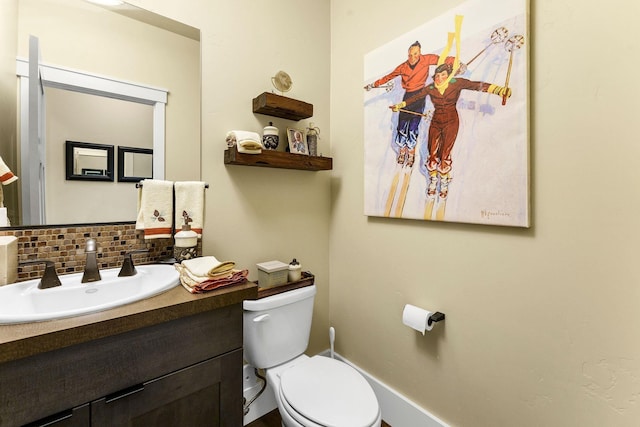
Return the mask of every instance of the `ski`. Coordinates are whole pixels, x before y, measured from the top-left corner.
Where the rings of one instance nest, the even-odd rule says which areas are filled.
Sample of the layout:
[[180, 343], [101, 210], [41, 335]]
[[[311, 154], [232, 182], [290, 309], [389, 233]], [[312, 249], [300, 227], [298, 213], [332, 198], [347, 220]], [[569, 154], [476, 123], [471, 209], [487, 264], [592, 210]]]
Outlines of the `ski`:
[[[425, 207], [424, 220], [430, 220], [443, 221], [444, 219], [446, 207], [446, 198], [442, 199], [436, 196], [437, 197], [428, 197], [426, 201]], [[434, 206], [435, 208], [435, 219], [433, 216]]]
[[432, 220], [433, 210], [435, 204], [435, 200], [436, 200], [435, 196], [430, 197], [428, 196], [426, 201], [424, 219], [427, 220]]
[[438, 221], [442, 221], [444, 220], [446, 205], [447, 200], [446, 199], [439, 199], [438, 206], [436, 212], [436, 218], [434, 218]]
[[[424, 220], [430, 220], [443, 221], [445, 214], [446, 204], [448, 193], [448, 186], [450, 182], [450, 178], [448, 174], [446, 174], [444, 183], [441, 177], [436, 178], [436, 176], [430, 176], [429, 183], [427, 189], [427, 198], [425, 204]], [[433, 218], [434, 210], [435, 207], [435, 218]], [[430, 190], [432, 194], [428, 194]]]
[[396, 165], [396, 171], [393, 178], [388, 195], [384, 214], [385, 217], [390, 217], [391, 211], [395, 197], [395, 195], [399, 181], [400, 175], [402, 171], [402, 167], [398, 168]]
[[413, 168], [408, 166], [404, 172], [403, 177], [403, 181], [401, 189], [396, 204], [395, 217], [401, 217], [405, 202], [410, 182], [411, 173]]

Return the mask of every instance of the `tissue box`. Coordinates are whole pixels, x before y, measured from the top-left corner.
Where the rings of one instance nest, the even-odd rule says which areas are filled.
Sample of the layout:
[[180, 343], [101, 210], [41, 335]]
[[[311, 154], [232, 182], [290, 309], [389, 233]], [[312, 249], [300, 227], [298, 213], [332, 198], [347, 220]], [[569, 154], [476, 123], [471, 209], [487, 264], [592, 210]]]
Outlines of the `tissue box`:
[[257, 264], [258, 272], [258, 280], [260, 288], [266, 288], [287, 283], [288, 269], [288, 265], [280, 261], [275, 261], [275, 260]]
[[16, 236], [0, 236], [0, 285], [4, 285], [16, 282], [17, 278], [18, 261], [17, 240]]

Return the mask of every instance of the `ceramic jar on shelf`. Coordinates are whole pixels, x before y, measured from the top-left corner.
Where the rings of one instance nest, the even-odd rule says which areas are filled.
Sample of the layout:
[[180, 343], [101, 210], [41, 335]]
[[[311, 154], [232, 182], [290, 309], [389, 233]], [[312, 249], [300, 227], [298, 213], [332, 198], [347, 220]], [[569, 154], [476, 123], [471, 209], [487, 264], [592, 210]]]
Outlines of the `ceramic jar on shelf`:
[[276, 150], [279, 144], [279, 131], [277, 127], [273, 126], [273, 122], [269, 122], [269, 126], [264, 127], [263, 132], [263, 145], [265, 149], [272, 150]]

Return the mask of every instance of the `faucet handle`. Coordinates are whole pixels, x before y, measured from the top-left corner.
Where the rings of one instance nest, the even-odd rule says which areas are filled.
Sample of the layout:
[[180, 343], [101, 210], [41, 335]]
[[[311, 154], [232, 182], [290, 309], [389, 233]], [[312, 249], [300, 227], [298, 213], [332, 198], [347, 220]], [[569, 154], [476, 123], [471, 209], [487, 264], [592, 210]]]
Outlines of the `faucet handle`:
[[40, 282], [37, 287], [40, 289], [45, 289], [54, 287], [61, 286], [61, 283], [57, 275], [55, 268], [55, 262], [48, 260], [30, 260], [20, 262], [19, 265], [45, 264], [44, 272]]
[[124, 257], [123, 264], [119, 273], [117, 277], [123, 277], [132, 276], [137, 274], [132, 258], [132, 254], [148, 253], [150, 251], [147, 249], [137, 249], [139, 250], [134, 250], [126, 253]]

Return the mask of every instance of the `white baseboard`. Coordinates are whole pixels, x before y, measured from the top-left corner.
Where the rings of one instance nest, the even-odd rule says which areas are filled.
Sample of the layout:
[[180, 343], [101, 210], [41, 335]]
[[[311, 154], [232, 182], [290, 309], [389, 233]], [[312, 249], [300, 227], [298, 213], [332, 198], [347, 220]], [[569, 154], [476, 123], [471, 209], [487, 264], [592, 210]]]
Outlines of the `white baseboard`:
[[[340, 360], [350, 365], [363, 375], [373, 389], [381, 407], [382, 417], [384, 421], [393, 427], [450, 427], [446, 423], [422, 408], [398, 392], [369, 374], [338, 354], [334, 353], [336, 359]], [[319, 354], [329, 357], [331, 351], [325, 350]]]

